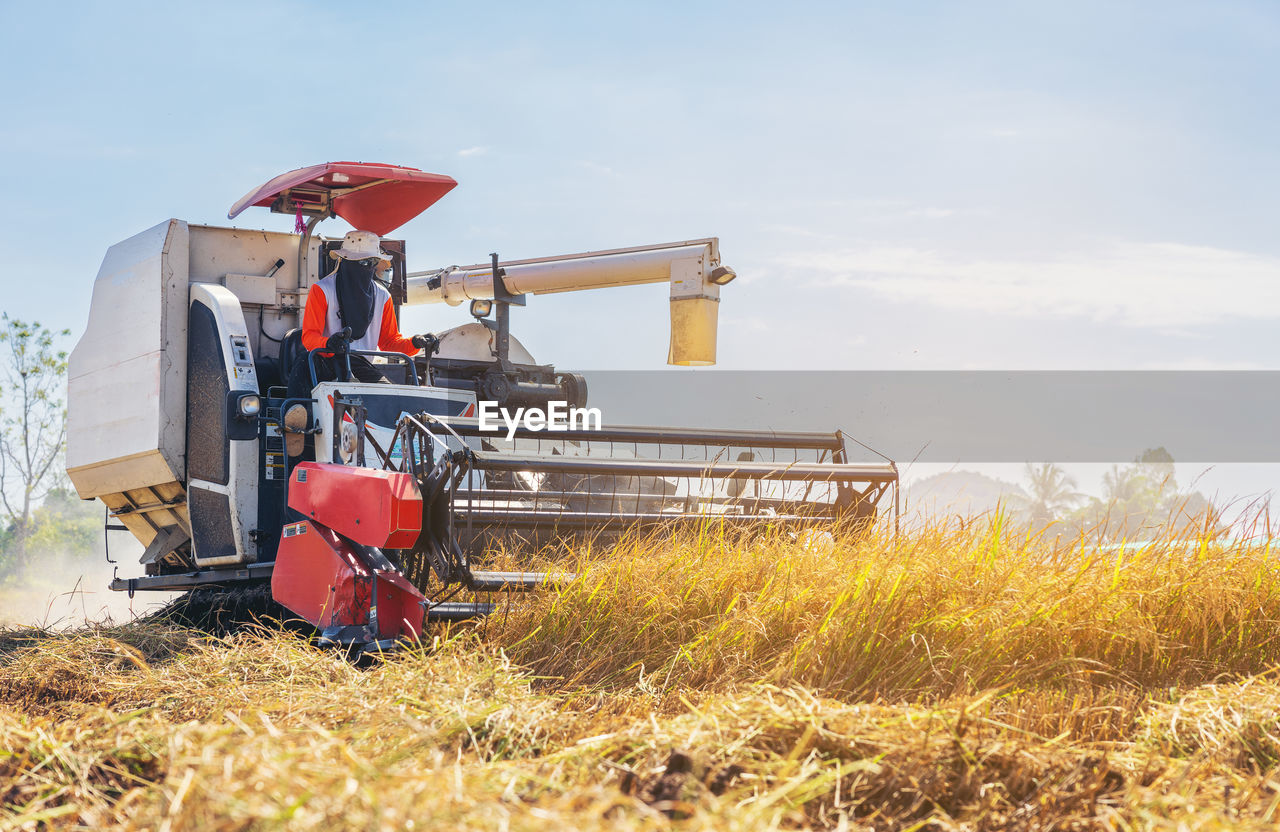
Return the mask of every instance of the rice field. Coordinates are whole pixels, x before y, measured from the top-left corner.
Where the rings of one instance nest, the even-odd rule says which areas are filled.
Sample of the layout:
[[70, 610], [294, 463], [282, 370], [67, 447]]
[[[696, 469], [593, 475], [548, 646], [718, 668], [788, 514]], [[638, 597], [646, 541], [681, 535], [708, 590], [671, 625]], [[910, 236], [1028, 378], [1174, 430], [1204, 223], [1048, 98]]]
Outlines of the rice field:
[[578, 549], [556, 561], [581, 575], [561, 591], [514, 598], [483, 624], [433, 629], [430, 641], [361, 668], [268, 621], [221, 638], [156, 620], [62, 632], [0, 630], [0, 828], [233, 829], [873, 829], [877, 830], [1274, 829], [1280, 816], [1280, 573], [1270, 546], [1171, 541], [1121, 551], [1035, 539], [988, 518], [956, 529], [924, 528], [895, 537], [880, 529], [862, 537], [702, 534]]

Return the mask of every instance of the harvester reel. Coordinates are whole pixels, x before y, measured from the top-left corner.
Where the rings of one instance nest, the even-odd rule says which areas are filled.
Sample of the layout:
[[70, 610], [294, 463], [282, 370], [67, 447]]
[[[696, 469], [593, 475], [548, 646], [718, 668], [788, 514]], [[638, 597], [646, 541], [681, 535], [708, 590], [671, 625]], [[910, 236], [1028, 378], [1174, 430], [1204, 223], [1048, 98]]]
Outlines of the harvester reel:
[[699, 524], [810, 526], [843, 521], [851, 516], [863, 524], [875, 517], [875, 505], [898, 476], [892, 463], [847, 463], [842, 435], [632, 427], [538, 431], [518, 427], [511, 440], [480, 429], [477, 419], [441, 419], [426, 413], [402, 418], [391, 443], [403, 451], [402, 469], [429, 471], [418, 479], [424, 503], [423, 534], [418, 543], [440, 581], [470, 583], [467, 553], [476, 554], [497, 544], [512, 542], [534, 547], [585, 539], [615, 538], [631, 531]]

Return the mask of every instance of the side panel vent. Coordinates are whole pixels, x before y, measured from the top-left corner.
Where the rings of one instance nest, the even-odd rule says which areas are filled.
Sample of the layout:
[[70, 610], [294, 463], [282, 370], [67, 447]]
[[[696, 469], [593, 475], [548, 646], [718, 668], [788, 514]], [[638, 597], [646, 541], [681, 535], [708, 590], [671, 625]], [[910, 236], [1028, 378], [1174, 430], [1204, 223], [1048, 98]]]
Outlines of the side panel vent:
[[231, 515], [231, 509], [228, 496], [193, 485], [188, 491], [188, 507], [194, 542], [201, 560], [236, 556], [237, 550]]
[[223, 485], [228, 483], [229, 447], [223, 422], [223, 412], [229, 388], [227, 372], [216, 319], [212, 311], [202, 303], [191, 303], [188, 333], [187, 446], [187, 479], [198, 479]]

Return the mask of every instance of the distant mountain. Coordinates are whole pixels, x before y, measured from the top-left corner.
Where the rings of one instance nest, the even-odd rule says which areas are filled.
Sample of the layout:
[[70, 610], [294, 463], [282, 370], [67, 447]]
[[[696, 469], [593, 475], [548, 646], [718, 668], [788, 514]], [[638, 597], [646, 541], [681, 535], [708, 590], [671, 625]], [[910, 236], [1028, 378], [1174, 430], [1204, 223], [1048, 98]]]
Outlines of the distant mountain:
[[904, 513], [935, 517], [956, 515], [971, 516], [993, 511], [1002, 501], [1011, 511], [1018, 508], [1017, 498], [1026, 498], [1027, 494], [1020, 486], [972, 471], [953, 471], [941, 473], [909, 483], [904, 489]]

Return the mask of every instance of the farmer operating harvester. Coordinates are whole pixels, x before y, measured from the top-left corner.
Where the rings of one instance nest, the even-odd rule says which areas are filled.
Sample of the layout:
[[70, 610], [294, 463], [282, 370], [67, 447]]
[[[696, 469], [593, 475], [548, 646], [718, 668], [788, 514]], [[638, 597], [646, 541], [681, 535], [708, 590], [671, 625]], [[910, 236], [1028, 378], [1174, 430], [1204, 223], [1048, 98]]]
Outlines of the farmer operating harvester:
[[[390, 293], [378, 280], [386, 281], [391, 269], [392, 255], [381, 250], [378, 235], [367, 231], [353, 231], [346, 234], [340, 247], [330, 252], [336, 264], [329, 274], [311, 286], [307, 295], [301, 337], [302, 346], [308, 350], [325, 350], [331, 353], [350, 350], [398, 352], [412, 357], [429, 345], [434, 349], [438, 342], [433, 335], [416, 335], [408, 339], [399, 332], [395, 308]], [[311, 389], [306, 361], [298, 361], [289, 371], [289, 393], [298, 397], [307, 397]], [[361, 381], [377, 382], [386, 379], [372, 363], [359, 354], [349, 359], [352, 375]], [[333, 362], [326, 362], [324, 375], [328, 381], [338, 376]]]
[[[578, 412], [588, 409], [585, 378], [536, 361], [510, 331], [510, 310], [528, 295], [664, 282], [671, 286], [669, 364], [714, 365], [719, 292], [736, 274], [722, 263], [716, 238], [533, 259], [408, 272], [403, 241], [383, 238], [452, 190], [454, 179], [406, 167], [341, 161], [289, 172], [254, 190], [231, 208], [229, 219], [256, 205], [297, 218], [296, 234], [164, 222], [110, 248], [96, 277], [88, 324], [70, 359], [67, 470], [81, 497], [101, 499], [109, 510], [108, 528], [127, 529], [145, 546], [139, 576], [115, 578], [111, 588], [126, 591], [269, 586], [272, 598], [319, 630], [324, 641], [373, 651], [421, 634], [425, 621], [484, 615], [491, 604], [429, 601], [426, 583], [480, 592], [536, 588], [547, 575], [477, 570], [491, 547], [539, 546], [559, 540], [703, 523], [800, 525], [869, 518], [898, 475], [892, 463], [849, 463], [842, 434], [576, 424], [552, 433], [524, 424], [485, 431], [478, 410]], [[466, 303], [473, 320], [434, 335], [403, 336], [397, 323], [403, 304]], [[317, 223], [337, 215], [358, 229], [337, 240], [315, 235]], [[406, 574], [405, 563], [428, 563], [428, 574]]]

